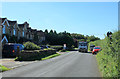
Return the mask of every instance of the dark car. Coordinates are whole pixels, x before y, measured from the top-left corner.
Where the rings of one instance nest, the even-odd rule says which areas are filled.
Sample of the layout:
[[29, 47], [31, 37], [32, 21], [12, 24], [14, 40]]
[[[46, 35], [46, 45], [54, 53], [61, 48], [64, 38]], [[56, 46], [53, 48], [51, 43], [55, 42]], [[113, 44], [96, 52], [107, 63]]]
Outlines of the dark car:
[[90, 45], [90, 51], [92, 51], [95, 46], [96, 45]]
[[7, 43], [9, 44], [5, 44], [3, 47], [2, 54], [3, 57], [16, 57], [17, 53], [17, 46], [18, 48], [18, 45], [21, 52], [24, 48], [25, 47], [21, 44], [11, 43]]

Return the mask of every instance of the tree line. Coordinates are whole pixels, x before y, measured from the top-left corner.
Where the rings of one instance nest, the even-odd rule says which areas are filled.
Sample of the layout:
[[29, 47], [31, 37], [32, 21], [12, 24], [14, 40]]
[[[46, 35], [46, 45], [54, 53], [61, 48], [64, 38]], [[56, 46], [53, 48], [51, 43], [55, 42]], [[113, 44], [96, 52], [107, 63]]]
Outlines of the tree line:
[[55, 31], [51, 30], [50, 31], [49, 33], [47, 29], [45, 31], [45, 39], [46, 37], [45, 43], [51, 45], [61, 45], [66, 44], [68, 48], [69, 47], [73, 46], [77, 47], [78, 40], [79, 41], [85, 41], [90, 42], [91, 41], [100, 40], [100, 38], [93, 36], [87, 36], [89, 35], [85, 36], [81, 34], [77, 34], [75, 33], [71, 34], [65, 31], [63, 32], [58, 33], [54, 30]]

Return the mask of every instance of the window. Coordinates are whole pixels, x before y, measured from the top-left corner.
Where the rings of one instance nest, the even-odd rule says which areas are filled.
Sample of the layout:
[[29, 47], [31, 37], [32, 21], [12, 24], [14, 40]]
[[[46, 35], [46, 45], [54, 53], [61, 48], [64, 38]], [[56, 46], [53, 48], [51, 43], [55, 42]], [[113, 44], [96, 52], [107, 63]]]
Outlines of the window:
[[15, 36], [16, 32], [16, 31], [17, 30], [13, 29], [13, 33]]
[[24, 36], [24, 30], [23, 32], [23, 38]]
[[5, 34], [5, 25], [3, 25], [3, 34]]

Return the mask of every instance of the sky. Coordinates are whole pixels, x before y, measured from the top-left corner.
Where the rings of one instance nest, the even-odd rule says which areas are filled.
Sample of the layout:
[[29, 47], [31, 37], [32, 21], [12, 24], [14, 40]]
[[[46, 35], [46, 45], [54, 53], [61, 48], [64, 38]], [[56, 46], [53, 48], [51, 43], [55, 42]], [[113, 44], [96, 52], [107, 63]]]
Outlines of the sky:
[[58, 33], [61, 32], [66, 31], [70, 33], [76, 33], [86, 35], [94, 35], [102, 39], [104, 38], [104, 34], [105, 34], [109, 31], [115, 32], [114, 31], [118, 30], [118, 3], [116, 2], [3, 2], [2, 5], [2, 18], [6, 17], [10, 20], [18, 20], [16, 21], [20, 24], [25, 22], [26, 21], [28, 22], [33, 29], [43, 30], [48, 29], [50, 32], [51, 28], [52, 30], [56, 30]]

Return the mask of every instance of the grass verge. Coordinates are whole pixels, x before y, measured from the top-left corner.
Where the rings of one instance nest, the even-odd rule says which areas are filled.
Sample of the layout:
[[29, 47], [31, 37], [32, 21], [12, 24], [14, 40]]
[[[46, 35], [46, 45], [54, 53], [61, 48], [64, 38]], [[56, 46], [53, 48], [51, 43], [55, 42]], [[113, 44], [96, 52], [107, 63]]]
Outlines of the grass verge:
[[47, 57], [40, 59], [43, 60], [44, 60], [52, 58], [60, 55], [61, 54], [56, 53], [58, 54], [54, 54]]
[[4, 66], [0, 65], [0, 72], [1, 72], [5, 71], [10, 70], [10, 69]]

